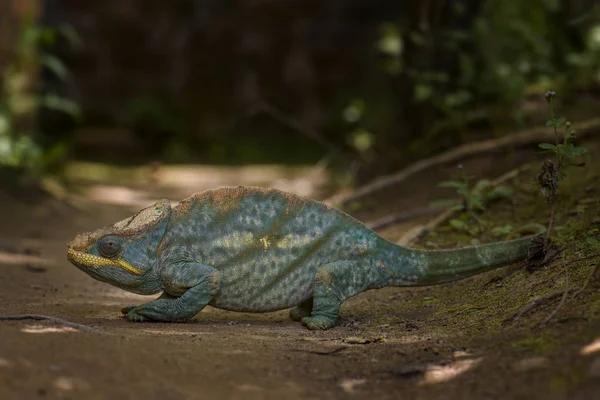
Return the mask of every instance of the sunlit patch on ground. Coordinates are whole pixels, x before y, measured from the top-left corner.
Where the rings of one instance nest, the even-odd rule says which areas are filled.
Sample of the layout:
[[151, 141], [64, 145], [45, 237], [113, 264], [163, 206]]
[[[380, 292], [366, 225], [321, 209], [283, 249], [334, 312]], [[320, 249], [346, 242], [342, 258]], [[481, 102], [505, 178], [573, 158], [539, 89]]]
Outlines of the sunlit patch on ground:
[[10, 265], [29, 263], [37, 265], [42, 265], [46, 266], [50, 264], [52, 260], [45, 258], [32, 255], [3, 252], [0, 251], [0, 263], [3, 264], [12, 264]]
[[141, 207], [147, 206], [160, 198], [166, 197], [175, 200], [179, 200], [196, 192], [221, 186], [233, 186], [238, 185], [272, 187], [304, 196], [314, 196], [320, 188], [325, 187], [330, 181], [323, 168], [311, 166], [254, 165], [240, 167], [183, 165], [173, 166], [163, 166], [154, 172], [146, 166], [125, 168], [93, 163], [74, 162], [66, 167], [66, 175], [72, 183], [82, 183], [87, 198], [100, 203]]
[[0, 357], [0, 368], [7, 368], [12, 366], [12, 363], [8, 360], [4, 358]]
[[118, 298], [136, 300], [140, 302], [146, 302], [154, 299], [159, 296], [149, 296], [141, 295], [133, 293], [117, 288], [104, 284], [103, 287], [103, 291], [102, 295], [112, 298]]
[[364, 384], [367, 382], [366, 379], [343, 379], [339, 384], [340, 387], [347, 393], [353, 393], [355, 388], [356, 387]]
[[459, 360], [451, 364], [440, 366], [441, 365], [431, 366], [427, 369], [421, 382], [421, 384], [435, 384], [451, 380], [471, 369], [481, 362], [482, 358], [475, 359]]
[[600, 337], [595, 340], [581, 349], [580, 354], [585, 355], [587, 355], [600, 351]]
[[61, 333], [80, 332], [76, 329], [71, 327], [54, 327], [39, 325], [28, 325], [20, 330], [23, 332], [28, 333], [40, 334], [45, 333]]
[[90, 199], [100, 203], [133, 206], [141, 208], [152, 204], [153, 200], [145, 197], [146, 193], [140, 190], [136, 190], [120, 186], [97, 185], [89, 188], [86, 193], [87, 197]]
[[89, 384], [83, 380], [78, 378], [73, 378], [62, 376], [54, 380], [53, 385], [54, 388], [61, 391], [72, 391], [76, 389], [89, 389]]
[[527, 370], [543, 368], [549, 366], [549, 360], [544, 357], [536, 356], [538, 357], [531, 357], [520, 360], [513, 364], [514, 369], [518, 371], [527, 371]]

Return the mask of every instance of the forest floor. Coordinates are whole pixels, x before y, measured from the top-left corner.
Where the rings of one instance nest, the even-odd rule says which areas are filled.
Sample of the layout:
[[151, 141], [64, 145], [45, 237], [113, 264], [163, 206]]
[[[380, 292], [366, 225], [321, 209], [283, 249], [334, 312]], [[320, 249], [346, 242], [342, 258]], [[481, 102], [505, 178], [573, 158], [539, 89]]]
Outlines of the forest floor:
[[[157, 197], [179, 200], [192, 192], [225, 184], [279, 184], [293, 190], [309, 190], [318, 176], [311, 170], [288, 174], [277, 172], [259, 176], [257, 170], [233, 168], [223, 175], [216, 169], [175, 170], [178, 186], [140, 185], [134, 173], [125, 171], [120, 178], [73, 183], [77, 191], [77, 209], [51, 201], [27, 201], [0, 191], [0, 315], [40, 314], [58, 317], [101, 330], [104, 334], [86, 332], [45, 321], [0, 321], [0, 399], [9, 399], [310, 399], [350, 398], [363, 399], [600, 399], [600, 289], [592, 282], [577, 295], [570, 291], [563, 306], [547, 323], [543, 323], [558, 306], [565, 288], [580, 288], [599, 259], [585, 258], [595, 252], [584, 244], [587, 236], [600, 236], [600, 169], [599, 144], [583, 143], [594, 151], [586, 157], [587, 167], [571, 171], [565, 180], [557, 220], [557, 237], [564, 252], [551, 264], [531, 273], [515, 265], [449, 284], [416, 288], [388, 288], [361, 294], [343, 304], [339, 326], [327, 331], [310, 331], [289, 319], [287, 311], [259, 314], [226, 312], [209, 307], [186, 324], [128, 323], [118, 312], [123, 305], [148, 301], [147, 297], [130, 294], [94, 280], [67, 262], [65, 243], [81, 232], [116, 222]], [[479, 217], [487, 229], [474, 235], [481, 241], [504, 240], [521, 224], [547, 221], [548, 207], [533, 182], [535, 168], [506, 183], [516, 191], [511, 200], [494, 203]], [[450, 194], [436, 185], [451, 176], [455, 168], [448, 166], [428, 170], [402, 184], [377, 193], [377, 202], [366, 199], [353, 214], [362, 220], [373, 220], [391, 212], [414, 208]], [[534, 149], [527, 152], [505, 152], [464, 161], [464, 170], [492, 178], [540, 156]], [[470, 244], [473, 236], [442, 226], [417, 244], [422, 247], [439, 248]], [[393, 241], [416, 225], [428, 221], [425, 216], [379, 232]], [[512, 316], [536, 298], [553, 293], [561, 293], [511, 321]], [[486, 233], [496, 227], [505, 229], [495, 238]], [[199, 177], [195, 182], [183, 176]]]

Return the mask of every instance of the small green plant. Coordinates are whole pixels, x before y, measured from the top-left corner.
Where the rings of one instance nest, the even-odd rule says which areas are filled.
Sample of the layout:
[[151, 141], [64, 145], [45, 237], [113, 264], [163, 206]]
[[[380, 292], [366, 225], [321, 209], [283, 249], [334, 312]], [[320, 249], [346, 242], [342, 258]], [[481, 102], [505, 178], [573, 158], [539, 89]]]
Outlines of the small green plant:
[[511, 188], [502, 185], [494, 186], [491, 181], [485, 179], [481, 179], [471, 186], [469, 177], [465, 173], [461, 163], [457, 167], [460, 172], [459, 179], [440, 182], [437, 186], [456, 189], [458, 198], [437, 200], [430, 203], [433, 206], [446, 206], [455, 211], [474, 212], [480, 212], [484, 211], [487, 204], [498, 199], [510, 198], [512, 194]]
[[[548, 244], [555, 221], [555, 215], [557, 200], [557, 196], [560, 180], [565, 177], [565, 168], [572, 166], [583, 167], [585, 163], [577, 163], [573, 162], [574, 159], [586, 153], [588, 149], [575, 145], [576, 132], [572, 128], [572, 123], [563, 117], [557, 118], [554, 110], [553, 101], [557, 93], [551, 90], [545, 93], [550, 119], [546, 122], [546, 126], [552, 126], [554, 131], [555, 139], [555, 143], [542, 143], [538, 145], [546, 153], [554, 154], [554, 160], [548, 158], [544, 163], [540, 173], [537, 178], [538, 183], [542, 192], [550, 206], [550, 215], [544, 245]], [[564, 127], [564, 131], [562, 138], [558, 131]]]

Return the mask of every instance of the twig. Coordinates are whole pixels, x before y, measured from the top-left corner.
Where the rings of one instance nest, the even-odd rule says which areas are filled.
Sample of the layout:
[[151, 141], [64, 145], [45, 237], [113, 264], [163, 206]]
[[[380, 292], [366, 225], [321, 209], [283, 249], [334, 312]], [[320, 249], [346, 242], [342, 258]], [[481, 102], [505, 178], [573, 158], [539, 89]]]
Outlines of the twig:
[[566, 291], [560, 291], [552, 293], [551, 294], [536, 298], [523, 307], [520, 311], [505, 319], [505, 323], [506, 322], [514, 321], [520, 318], [525, 314], [544, 302], [551, 300], [562, 295], [567, 292], [575, 291], [575, 288], [571, 288]]
[[421, 238], [441, 224], [456, 212], [455, 210], [449, 209], [436, 217], [425, 225], [420, 226], [410, 231], [399, 239], [396, 243], [402, 246], [410, 246], [417, 242]]
[[567, 265], [566, 263], [562, 265], [564, 265], [565, 273], [565, 288], [561, 300], [557, 306], [548, 316], [542, 323], [542, 325], [544, 325], [548, 323], [556, 314], [562, 307], [565, 303], [567, 296], [571, 290], [569, 288], [569, 277]]
[[[535, 127], [498, 138], [462, 145], [446, 152], [417, 162], [393, 174], [381, 177], [371, 183], [357, 189], [350, 193], [333, 196], [324, 202], [340, 206], [351, 201], [356, 200], [386, 187], [397, 184], [418, 173], [438, 165], [446, 164], [477, 155], [494, 152], [509, 147], [518, 147], [535, 143], [539, 143], [554, 137], [554, 133], [545, 127]], [[593, 118], [578, 124], [574, 124], [573, 128], [578, 131], [578, 138], [591, 135], [600, 132], [600, 130], [594, 130], [600, 127], [600, 118]]]
[[61, 325], [74, 328], [80, 330], [101, 334], [109, 334], [100, 330], [81, 324], [75, 323], [59, 318], [50, 316], [31, 314], [21, 314], [23, 315], [0, 316], [0, 321], [5, 320], [46, 320]]
[[[581, 288], [578, 290], [573, 294], [572, 298], [574, 298], [584, 291], [589, 283], [590, 280], [596, 280], [598, 273], [600, 270], [600, 262], [595, 265], [595, 266], [591, 273], [589, 274]], [[595, 255], [598, 256], [600, 255]]]
[[263, 112], [275, 120], [293, 130], [315, 141], [322, 146], [334, 153], [342, 153], [339, 147], [325, 138], [315, 129], [309, 126], [307, 126], [293, 117], [286, 114], [280, 110], [265, 102], [261, 102], [252, 110], [250, 114], [255, 114], [259, 112]]
[[422, 207], [398, 213], [385, 216], [372, 222], [366, 224], [370, 229], [375, 230], [382, 229], [387, 227], [398, 223], [403, 222], [419, 217], [436, 213], [442, 211], [446, 209], [445, 207]]
[[324, 356], [330, 355], [334, 355], [348, 348], [348, 346], [342, 346], [336, 348], [332, 350], [324, 351], [306, 350], [300, 349], [292, 349], [292, 351], [319, 355], [326, 355]]

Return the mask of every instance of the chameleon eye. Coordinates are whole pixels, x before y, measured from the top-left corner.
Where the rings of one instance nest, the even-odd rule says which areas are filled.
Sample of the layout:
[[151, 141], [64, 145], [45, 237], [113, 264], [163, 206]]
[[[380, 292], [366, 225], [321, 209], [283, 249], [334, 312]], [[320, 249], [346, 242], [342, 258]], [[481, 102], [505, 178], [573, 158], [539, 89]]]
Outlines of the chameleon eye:
[[101, 238], [98, 243], [98, 249], [102, 256], [110, 258], [118, 254], [121, 249], [121, 244], [119, 238], [110, 235]]

